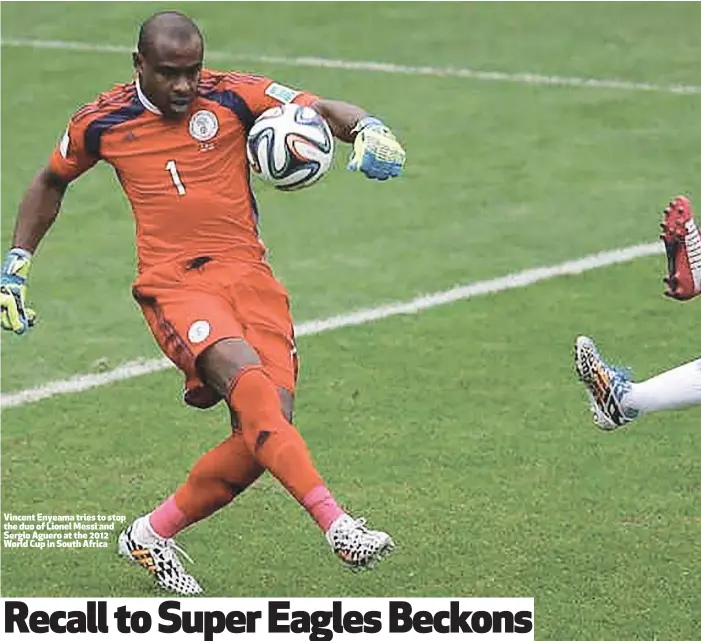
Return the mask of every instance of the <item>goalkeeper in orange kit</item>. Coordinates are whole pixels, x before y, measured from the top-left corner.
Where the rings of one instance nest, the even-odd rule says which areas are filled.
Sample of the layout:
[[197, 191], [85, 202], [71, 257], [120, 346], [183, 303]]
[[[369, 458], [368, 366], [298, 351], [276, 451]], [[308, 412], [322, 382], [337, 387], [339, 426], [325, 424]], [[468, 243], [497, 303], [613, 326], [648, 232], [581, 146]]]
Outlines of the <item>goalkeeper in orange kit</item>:
[[75, 113], [49, 162], [32, 181], [20, 206], [11, 249], [3, 266], [0, 287], [0, 317], [3, 328], [24, 335], [34, 324], [36, 315], [25, 303], [26, 282], [33, 253], [56, 218], [67, 186], [102, 159], [113, 166], [130, 203], [136, 222], [139, 273], [132, 291], [160, 348], [185, 375], [185, 402], [203, 409], [224, 401], [232, 412], [232, 434], [196, 462], [184, 483], [152, 511], [136, 519], [119, 537], [118, 552], [145, 568], [162, 588], [184, 595], [201, 593], [200, 583], [182, 567], [174, 540], [179, 532], [229, 504], [267, 469], [318, 525], [333, 552], [351, 569], [369, 569], [395, 549], [389, 533], [368, 528], [364, 520], [351, 517], [338, 503], [315, 466], [304, 439], [292, 423], [296, 373], [296, 349], [288, 293], [272, 272], [259, 234], [257, 205], [251, 190], [245, 148], [247, 135], [256, 118], [270, 107], [293, 102], [313, 108], [325, 119], [336, 137], [354, 145], [348, 168], [378, 181], [399, 176], [406, 158], [402, 147], [384, 123], [355, 105], [288, 88], [261, 76], [203, 69], [204, 41], [196, 24], [180, 12], [166, 11], [152, 16], [142, 25], [134, 58], [135, 79], [104, 93]]

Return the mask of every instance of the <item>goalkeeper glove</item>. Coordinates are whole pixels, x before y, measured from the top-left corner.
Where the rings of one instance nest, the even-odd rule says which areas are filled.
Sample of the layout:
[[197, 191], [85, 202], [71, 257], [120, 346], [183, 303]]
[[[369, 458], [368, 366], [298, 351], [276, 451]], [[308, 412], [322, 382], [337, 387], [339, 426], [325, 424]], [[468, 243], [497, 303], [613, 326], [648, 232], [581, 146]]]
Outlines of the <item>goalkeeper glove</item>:
[[386, 180], [391, 177], [399, 176], [405, 163], [405, 152], [390, 130], [377, 118], [367, 116], [359, 121], [352, 131], [356, 136], [353, 143], [353, 150], [347, 168], [351, 171], [360, 171], [370, 178], [380, 180]]
[[8, 254], [3, 265], [0, 281], [0, 321], [3, 329], [14, 331], [18, 335], [24, 334], [35, 323], [36, 313], [31, 309], [25, 306], [26, 282], [31, 263], [31, 253], [21, 248], [14, 248]]

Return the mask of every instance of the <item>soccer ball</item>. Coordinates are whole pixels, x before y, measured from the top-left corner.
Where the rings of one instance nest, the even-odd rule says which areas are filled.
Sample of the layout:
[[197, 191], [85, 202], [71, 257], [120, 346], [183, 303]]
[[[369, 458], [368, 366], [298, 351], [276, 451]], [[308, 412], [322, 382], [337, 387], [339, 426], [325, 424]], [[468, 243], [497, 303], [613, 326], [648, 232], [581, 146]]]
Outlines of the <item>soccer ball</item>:
[[323, 117], [310, 107], [293, 104], [287, 104], [268, 109], [257, 118], [248, 135], [246, 147], [248, 160], [253, 174], [272, 184], [279, 190], [291, 191], [310, 186], [322, 178], [330, 168], [334, 150], [334, 140], [330, 129]]

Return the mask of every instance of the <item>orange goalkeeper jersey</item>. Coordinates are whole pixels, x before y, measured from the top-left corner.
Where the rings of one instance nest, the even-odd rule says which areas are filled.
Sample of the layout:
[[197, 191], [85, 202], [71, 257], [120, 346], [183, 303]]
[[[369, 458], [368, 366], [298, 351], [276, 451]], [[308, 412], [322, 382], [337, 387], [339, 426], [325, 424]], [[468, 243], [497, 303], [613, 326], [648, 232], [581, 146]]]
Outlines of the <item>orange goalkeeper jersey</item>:
[[198, 94], [187, 116], [179, 120], [165, 119], [141, 91], [137, 81], [115, 87], [81, 108], [72, 116], [65, 134], [50, 158], [50, 169], [66, 180], [73, 180], [102, 159], [112, 165], [131, 205], [135, 220], [139, 271], [164, 262], [188, 260], [204, 255], [246, 260], [261, 260], [265, 250], [258, 234], [258, 211], [251, 187], [245, 147], [247, 133], [257, 116], [268, 108], [287, 102], [310, 105], [319, 99], [315, 95], [291, 89], [264, 77], [233, 72], [225, 73], [203, 70], [198, 87]]

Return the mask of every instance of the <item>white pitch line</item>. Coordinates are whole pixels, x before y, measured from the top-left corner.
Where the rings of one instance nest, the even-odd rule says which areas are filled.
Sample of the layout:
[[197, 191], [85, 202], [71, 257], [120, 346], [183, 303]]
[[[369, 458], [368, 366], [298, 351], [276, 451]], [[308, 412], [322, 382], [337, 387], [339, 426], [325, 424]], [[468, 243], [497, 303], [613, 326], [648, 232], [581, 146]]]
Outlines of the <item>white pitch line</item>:
[[[232, 61], [285, 66], [364, 71], [420, 76], [463, 78], [484, 81], [508, 82], [533, 85], [562, 86], [603, 89], [670, 93], [677, 94], [701, 94], [701, 86], [696, 85], [676, 84], [669, 85], [613, 79], [570, 77], [549, 75], [527, 72], [509, 73], [498, 71], [489, 71], [452, 67], [415, 66], [373, 61], [355, 61], [304, 56], [300, 57], [276, 56], [249, 54], [236, 54], [218, 51], [208, 51], [205, 56], [211, 60]], [[2, 46], [40, 49], [77, 51], [97, 53], [106, 53], [129, 54], [134, 48], [121, 45], [101, 44], [55, 40], [41, 40], [5, 38], [0, 42]]]
[[[309, 321], [295, 327], [296, 336], [314, 335], [341, 328], [360, 325], [403, 314], [414, 314], [424, 310], [475, 297], [524, 287], [561, 276], [579, 274], [595, 269], [631, 261], [641, 257], [662, 253], [663, 249], [661, 243], [649, 243], [589, 255], [582, 258], [553, 265], [523, 270], [498, 278], [480, 281], [446, 290], [420, 296], [406, 302], [396, 302], [321, 319]], [[161, 359], [131, 361], [105, 373], [78, 375], [68, 379], [53, 381], [35, 387], [0, 395], [0, 404], [3, 409], [25, 405], [58, 395], [76, 393], [115, 382], [160, 371], [173, 366], [168, 359]]]

